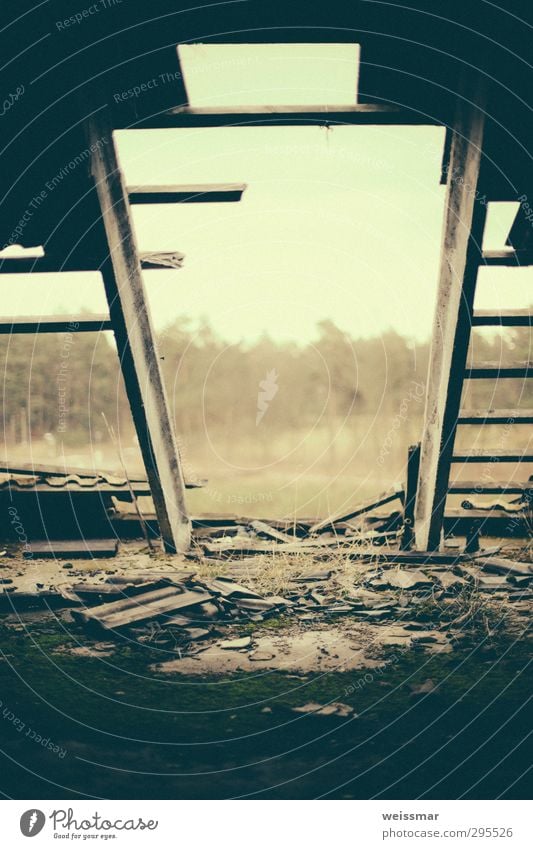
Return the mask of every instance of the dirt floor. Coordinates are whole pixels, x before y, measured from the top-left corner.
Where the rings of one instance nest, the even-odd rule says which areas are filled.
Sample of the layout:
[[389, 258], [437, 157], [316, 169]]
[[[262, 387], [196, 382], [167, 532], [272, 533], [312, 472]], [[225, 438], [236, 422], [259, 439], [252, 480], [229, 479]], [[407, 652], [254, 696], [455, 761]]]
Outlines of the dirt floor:
[[[2, 558], [3, 612], [0, 619], [0, 737], [3, 763], [0, 786], [4, 795], [16, 798], [250, 798], [529, 798], [527, 735], [530, 731], [531, 591], [527, 580], [477, 573], [473, 565], [423, 567], [431, 582], [408, 590], [391, 587], [376, 565], [333, 558], [317, 563], [305, 558], [254, 558], [220, 562], [153, 556], [139, 545], [123, 545], [115, 559], [92, 561], [21, 560], [19, 551], [10, 547]], [[55, 592], [82, 580], [96, 582], [124, 574], [169, 573], [179, 576], [188, 571], [206, 582], [220, 575], [234, 578], [267, 598], [282, 596], [292, 603], [266, 616], [239, 617], [235, 622], [193, 621], [186, 645], [164, 629], [147, 626], [127, 636], [89, 633]], [[526, 543], [515, 543], [503, 555], [531, 562]], [[26, 593], [46, 593], [40, 606], [22, 603]]]

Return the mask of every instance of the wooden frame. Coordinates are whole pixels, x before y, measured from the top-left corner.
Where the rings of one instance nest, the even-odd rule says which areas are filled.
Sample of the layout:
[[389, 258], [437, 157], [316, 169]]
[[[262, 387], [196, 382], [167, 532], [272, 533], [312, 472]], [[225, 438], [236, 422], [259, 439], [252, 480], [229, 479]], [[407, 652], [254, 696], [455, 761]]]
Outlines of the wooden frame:
[[[99, 202], [110, 254], [101, 269], [126, 388], [165, 548], [171, 552], [186, 551], [190, 544], [190, 522], [186, 512], [184, 478], [159, 362], [156, 342], [145, 292], [137, 246], [131, 223], [127, 190], [121, 173], [113, 138], [113, 127], [108, 113], [106, 109], [88, 121], [87, 127], [91, 151], [91, 170]], [[104, 138], [108, 139], [106, 145], [97, 142]]]
[[483, 91], [479, 84], [477, 90], [468, 98], [460, 96], [451, 139], [442, 241], [440, 275], [430, 357], [424, 428], [421, 447], [420, 465], [415, 512], [415, 546], [420, 551], [439, 549], [440, 544], [453, 450], [469, 344], [478, 267], [482, 257], [482, 240], [486, 216], [486, 206], [475, 199], [478, 191], [485, 121]]

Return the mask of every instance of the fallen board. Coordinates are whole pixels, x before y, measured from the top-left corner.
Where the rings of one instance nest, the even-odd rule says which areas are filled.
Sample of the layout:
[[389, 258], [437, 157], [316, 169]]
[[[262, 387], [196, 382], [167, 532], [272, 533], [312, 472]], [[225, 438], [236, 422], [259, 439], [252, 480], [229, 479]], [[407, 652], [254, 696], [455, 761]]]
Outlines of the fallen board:
[[29, 548], [22, 553], [25, 559], [55, 558], [60, 559], [87, 559], [100, 557], [105, 558], [113, 557], [117, 554], [118, 544], [118, 539], [85, 539], [81, 540], [54, 540], [32, 541], [28, 544]]
[[371, 499], [361, 503], [348, 512], [338, 512], [312, 525], [309, 529], [308, 533], [310, 535], [334, 526], [338, 523], [345, 522], [358, 517], [398, 499], [403, 502], [405, 493], [399, 486], [394, 488]]

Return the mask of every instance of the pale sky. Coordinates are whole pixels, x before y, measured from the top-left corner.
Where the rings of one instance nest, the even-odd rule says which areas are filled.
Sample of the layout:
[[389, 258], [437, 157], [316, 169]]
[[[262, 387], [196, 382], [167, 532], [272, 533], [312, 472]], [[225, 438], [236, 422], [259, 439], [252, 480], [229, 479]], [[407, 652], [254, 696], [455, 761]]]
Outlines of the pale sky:
[[[240, 203], [134, 207], [134, 220], [140, 250], [178, 250], [186, 255], [182, 270], [144, 272], [154, 323], [159, 330], [178, 316], [205, 317], [227, 341], [252, 340], [265, 333], [276, 339], [306, 342], [315, 336], [317, 322], [327, 317], [355, 337], [378, 335], [391, 328], [419, 342], [428, 338], [431, 332], [440, 252], [444, 191], [439, 182], [444, 130], [436, 127], [308, 127], [304, 126], [124, 131], [116, 135], [122, 165], [129, 185], [240, 182], [249, 184]], [[197, 105], [257, 103], [355, 103], [357, 73], [356, 46], [328, 46], [321, 56], [293, 52], [293, 65], [278, 54], [231, 48], [210, 53], [204, 45], [181, 50], [190, 100]], [[1, 275], [3, 314], [40, 315], [77, 312], [82, 307], [97, 312], [107, 311], [99, 277], [79, 275], [17, 277]], [[533, 270], [496, 268], [481, 270], [477, 301], [479, 307], [521, 307], [531, 303]], [[490, 206], [485, 247], [503, 247], [517, 204], [499, 204]], [[310, 79], [310, 68], [314, 67], [318, 76]]]

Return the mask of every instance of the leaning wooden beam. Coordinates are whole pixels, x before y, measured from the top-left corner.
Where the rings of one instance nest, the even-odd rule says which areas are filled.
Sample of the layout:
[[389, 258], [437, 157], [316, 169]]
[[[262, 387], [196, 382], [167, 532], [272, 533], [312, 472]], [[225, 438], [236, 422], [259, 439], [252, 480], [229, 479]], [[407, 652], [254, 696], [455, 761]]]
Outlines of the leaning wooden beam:
[[333, 526], [336, 524], [349, 521], [387, 504], [397, 499], [403, 501], [404, 497], [404, 490], [398, 486], [390, 490], [364, 502], [353, 508], [348, 512], [340, 512], [333, 514], [311, 526], [308, 532], [309, 535]]
[[387, 104], [359, 104], [355, 105], [313, 105], [309, 106], [289, 105], [264, 106], [260, 105], [240, 105], [225, 107], [177, 107], [166, 111], [158, 115], [148, 117], [128, 126], [129, 129], [141, 128], [158, 129], [188, 127], [206, 127], [236, 125], [240, 126], [273, 125], [301, 125], [332, 124], [375, 125], [441, 125], [440, 121], [433, 116]]
[[112, 128], [107, 111], [101, 111], [88, 122], [88, 131], [91, 148], [91, 166], [109, 249], [109, 259], [101, 268], [126, 388], [164, 544], [167, 551], [186, 551], [190, 544], [190, 524], [186, 509], [184, 480], [172, 422], [162, 377], [156, 342], [146, 297], [136, 243], [131, 224], [127, 191], [120, 170], [112, 134]]
[[440, 275], [430, 357], [424, 428], [421, 448], [420, 467], [415, 513], [415, 543], [418, 550], [437, 550], [440, 545], [447, 490], [469, 341], [472, 311], [487, 207], [476, 201], [482, 150], [484, 127], [483, 95], [479, 89], [474, 96], [476, 104], [459, 97], [451, 144], [441, 254]]

